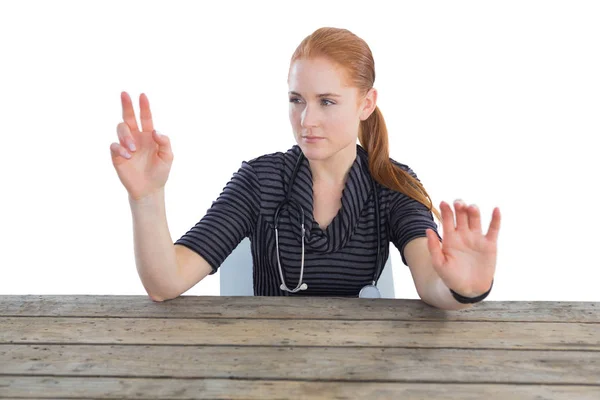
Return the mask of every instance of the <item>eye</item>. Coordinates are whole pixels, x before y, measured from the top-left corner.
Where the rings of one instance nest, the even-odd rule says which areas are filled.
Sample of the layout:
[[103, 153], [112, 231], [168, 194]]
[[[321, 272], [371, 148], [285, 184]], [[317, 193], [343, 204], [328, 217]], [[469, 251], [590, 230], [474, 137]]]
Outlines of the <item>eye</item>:
[[[326, 99], [322, 99], [321, 104], [325, 106], [330, 106], [336, 104], [330, 100]], [[289, 102], [292, 103], [298, 104], [301, 100], [302, 99], [296, 98], [291, 98], [290, 97]]]

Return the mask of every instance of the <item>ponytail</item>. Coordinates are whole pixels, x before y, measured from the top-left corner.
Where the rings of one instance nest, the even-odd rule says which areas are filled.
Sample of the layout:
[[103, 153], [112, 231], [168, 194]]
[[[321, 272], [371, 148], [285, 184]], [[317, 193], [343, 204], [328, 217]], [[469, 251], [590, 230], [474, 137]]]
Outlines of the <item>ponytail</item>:
[[369, 158], [369, 169], [374, 179], [379, 183], [388, 188], [402, 193], [426, 206], [437, 218], [441, 225], [441, 216], [439, 212], [433, 205], [431, 198], [419, 180], [400, 167], [394, 164], [390, 160], [389, 153], [388, 134], [384, 119], [379, 107], [377, 107], [368, 118], [360, 123], [359, 133], [358, 138], [361, 145], [367, 151]]

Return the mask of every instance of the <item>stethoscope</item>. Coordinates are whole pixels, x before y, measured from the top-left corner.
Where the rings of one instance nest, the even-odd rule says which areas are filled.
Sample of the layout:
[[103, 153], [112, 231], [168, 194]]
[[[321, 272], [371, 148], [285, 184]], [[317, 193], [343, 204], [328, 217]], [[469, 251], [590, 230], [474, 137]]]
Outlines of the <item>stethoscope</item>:
[[[291, 177], [285, 199], [279, 204], [274, 214], [274, 225], [276, 244], [277, 263], [282, 284], [280, 285], [280, 289], [293, 293], [297, 293], [298, 291], [307, 289], [308, 285], [302, 282], [304, 269], [304, 252], [305, 248], [304, 241], [305, 236], [304, 215], [304, 211], [301, 205], [291, 198], [291, 190], [295, 181], [301, 163], [304, 158], [304, 154], [300, 152], [293, 172]], [[278, 235], [278, 231], [279, 215], [283, 207], [288, 204], [294, 206], [299, 213], [301, 220], [302, 248], [300, 277], [297, 286], [293, 289], [288, 288], [284, 278], [280, 259]], [[381, 298], [379, 290], [376, 285], [378, 276], [380, 271], [380, 248], [381, 240], [379, 206], [377, 191], [375, 181], [371, 178], [375, 203], [375, 213], [377, 232], [376, 270], [373, 279], [372, 284], [364, 286], [359, 293], [359, 297], [364, 298]]]

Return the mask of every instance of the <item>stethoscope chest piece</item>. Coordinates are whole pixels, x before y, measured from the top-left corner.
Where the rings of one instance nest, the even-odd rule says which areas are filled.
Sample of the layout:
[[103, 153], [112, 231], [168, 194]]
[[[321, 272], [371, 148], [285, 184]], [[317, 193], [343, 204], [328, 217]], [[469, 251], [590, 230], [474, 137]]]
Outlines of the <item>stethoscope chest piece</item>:
[[280, 287], [281, 290], [284, 290], [290, 292], [295, 293], [301, 290], [306, 290], [308, 289], [308, 285], [306, 283], [302, 283], [301, 285], [294, 289], [289, 289], [285, 284], [281, 284]]
[[379, 290], [376, 286], [372, 285], [368, 285], [363, 287], [359, 293], [359, 298], [381, 298], [381, 295]]

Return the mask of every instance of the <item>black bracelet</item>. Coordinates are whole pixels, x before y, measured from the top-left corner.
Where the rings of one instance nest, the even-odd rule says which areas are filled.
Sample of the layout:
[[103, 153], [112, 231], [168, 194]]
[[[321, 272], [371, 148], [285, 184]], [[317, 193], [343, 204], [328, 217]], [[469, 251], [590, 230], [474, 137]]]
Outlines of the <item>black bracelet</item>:
[[494, 280], [493, 279], [490, 287], [488, 291], [481, 295], [476, 297], [466, 297], [461, 295], [457, 293], [451, 289], [450, 290], [454, 298], [459, 302], [465, 304], [470, 304], [479, 302], [486, 298], [488, 296], [492, 289]]

